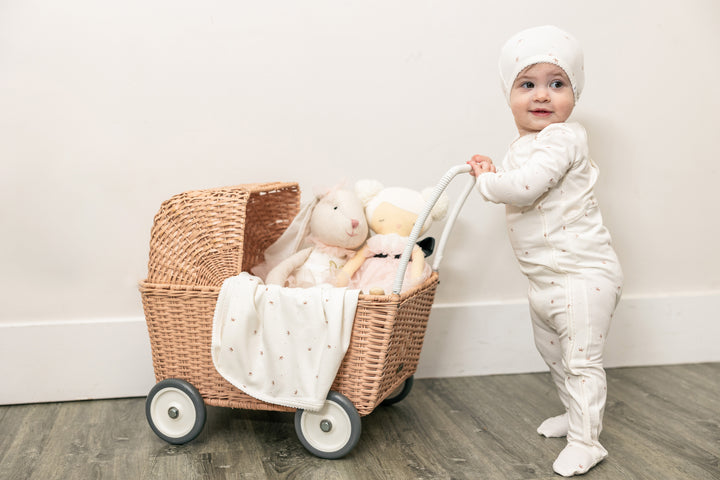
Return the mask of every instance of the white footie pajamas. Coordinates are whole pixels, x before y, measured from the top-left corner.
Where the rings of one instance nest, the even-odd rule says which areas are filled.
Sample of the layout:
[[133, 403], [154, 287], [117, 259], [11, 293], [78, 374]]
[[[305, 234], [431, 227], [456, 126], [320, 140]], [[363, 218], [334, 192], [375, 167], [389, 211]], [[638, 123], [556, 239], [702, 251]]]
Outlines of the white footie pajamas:
[[[512, 144], [503, 162], [503, 171], [479, 175], [477, 187], [483, 197], [491, 202], [506, 204], [506, 214], [509, 237], [522, 271], [529, 278], [529, 302], [536, 346], [548, 366], [562, 402], [568, 413], [568, 445], [583, 448], [593, 461], [589, 468], [608, 454], [599, 442], [606, 396], [606, 381], [603, 366], [603, 350], [610, 323], [622, 289], [622, 272], [593, 192], [599, 170], [589, 156], [585, 129], [577, 123], [551, 124], [536, 135], [524, 135]], [[587, 466], [580, 465], [577, 474]]]

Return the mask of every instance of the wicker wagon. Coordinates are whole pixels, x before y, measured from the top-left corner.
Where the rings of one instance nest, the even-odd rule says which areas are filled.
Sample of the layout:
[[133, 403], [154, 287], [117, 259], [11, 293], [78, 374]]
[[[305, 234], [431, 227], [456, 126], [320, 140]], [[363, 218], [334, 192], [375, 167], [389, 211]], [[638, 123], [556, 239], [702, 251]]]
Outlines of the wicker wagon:
[[[215, 306], [223, 281], [260, 263], [264, 252], [290, 224], [299, 209], [300, 192], [297, 183], [263, 183], [187, 192], [174, 196], [163, 203], [155, 218], [151, 233], [148, 276], [140, 288], [151, 344], [154, 371], [157, 383], [149, 393], [146, 405], [147, 421], [158, 436], [172, 444], [188, 443], [199, 434], [205, 423], [205, 405], [257, 410], [296, 411], [295, 426], [300, 441], [311, 453], [324, 458], [339, 458], [348, 453], [359, 441], [361, 426], [360, 417], [371, 413], [379, 404], [399, 401], [409, 393], [423, 343], [427, 323], [438, 282], [437, 267], [428, 280], [410, 291], [382, 296], [360, 295], [349, 346], [323, 408], [317, 412], [289, 408], [255, 399], [233, 386], [216, 371], [211, 356], [212, 325]], [[468, 168], [458, 166], [443, 177], [428, 211], [453, 177]], [[439, 261], [445, 238], [464, 200], [466, 193], [447, 222], [436, 257], [436, 266]], [[418, 220], [401, 267], [404, 273], [411, 249], [428, 212]], [[401, 291], [397, 281], [395, 291]]]

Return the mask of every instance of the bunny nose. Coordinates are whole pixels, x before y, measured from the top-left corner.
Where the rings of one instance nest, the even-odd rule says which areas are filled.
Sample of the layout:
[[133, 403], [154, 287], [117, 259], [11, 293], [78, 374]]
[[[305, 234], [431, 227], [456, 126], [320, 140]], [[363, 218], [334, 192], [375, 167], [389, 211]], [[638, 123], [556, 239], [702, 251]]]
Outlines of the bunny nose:
[[351, 224], [353, 229], [357, 228], [359, 225], [359, 221], [355, 219], [351, 219]]

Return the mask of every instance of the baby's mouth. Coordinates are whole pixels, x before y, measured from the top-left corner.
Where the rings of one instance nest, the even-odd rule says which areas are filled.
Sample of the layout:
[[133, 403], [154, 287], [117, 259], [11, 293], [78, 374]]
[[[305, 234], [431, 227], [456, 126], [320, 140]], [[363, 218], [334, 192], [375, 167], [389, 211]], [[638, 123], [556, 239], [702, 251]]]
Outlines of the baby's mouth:
[[552, 111], [544, 109], [534, 109], [529, 112], [535, 116], [542, 117], [546, 117], [552, 114]]

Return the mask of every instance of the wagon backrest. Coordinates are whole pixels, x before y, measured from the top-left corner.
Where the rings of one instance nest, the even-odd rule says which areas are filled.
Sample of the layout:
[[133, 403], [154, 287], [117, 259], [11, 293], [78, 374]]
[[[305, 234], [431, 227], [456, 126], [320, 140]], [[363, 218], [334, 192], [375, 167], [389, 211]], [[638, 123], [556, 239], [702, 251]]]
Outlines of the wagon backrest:
[[245, 271], [262, 262], [265, 249], [274, 242], [289, 225], [299, 210], [300, 192], [297, 183], [264, 183], [185, 192], [174, 196], [163, 203], [154, 220], [151, 235], [147, 282], [161, 284], [220, 286], [225, 279]]

